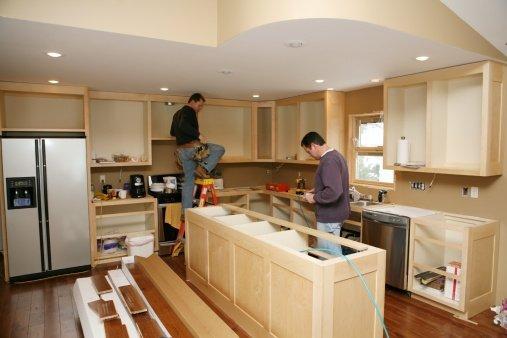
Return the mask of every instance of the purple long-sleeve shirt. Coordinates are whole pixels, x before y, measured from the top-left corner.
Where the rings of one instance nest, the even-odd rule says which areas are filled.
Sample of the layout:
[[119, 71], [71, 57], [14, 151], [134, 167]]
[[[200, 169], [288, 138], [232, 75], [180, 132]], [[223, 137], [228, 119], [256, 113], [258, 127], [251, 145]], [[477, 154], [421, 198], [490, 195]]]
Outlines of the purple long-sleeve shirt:
[[320, 159], [320, 162], [316, 172], [315, 181], [315, 191], [314, 199], [316, 203], [315, 208], [317, 222], [328, 223], [341, 223], [347, 219], [350, 213], [349, 196], [349, 177], [347, 163], [343, 156], [335, 150], [332, 150], [323, 155]]

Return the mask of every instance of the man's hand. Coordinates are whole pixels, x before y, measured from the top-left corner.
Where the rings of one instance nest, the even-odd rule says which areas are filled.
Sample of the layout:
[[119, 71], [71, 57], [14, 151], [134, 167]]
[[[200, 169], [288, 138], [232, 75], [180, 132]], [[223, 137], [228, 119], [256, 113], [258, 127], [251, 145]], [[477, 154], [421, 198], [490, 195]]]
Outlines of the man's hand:
[[304, 197], [306, 200], [308, 202], [312, 204], [316, 203], [315, 202], [314, 197], [314, 193], [310, 192], [306, 192], [308, 193], [305, 193]]

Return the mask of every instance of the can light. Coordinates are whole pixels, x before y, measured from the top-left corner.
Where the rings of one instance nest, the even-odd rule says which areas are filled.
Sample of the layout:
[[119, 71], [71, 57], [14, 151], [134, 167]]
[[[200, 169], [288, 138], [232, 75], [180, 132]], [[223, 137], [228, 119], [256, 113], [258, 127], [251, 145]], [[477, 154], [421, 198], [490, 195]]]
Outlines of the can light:
[[166, 87], [161, 87], [160, 90], [163, 91], [167, 91], [170, 89]]
[[54, 51], [50, 51], [46, 53], [49, 57], [56, 58], [58, 58], [62, 56], [62, 54], [58, 52]]
[[315, 82], [318, 83], [322, 83], [325, 81], [322, 79], [316, 79]]
[[258, 94], [253, 94], [252, 97], [255, 98], [260, 98], [260, 95]]
[[370, 80], [372, 83], [379, 83], [380, 81], [380, 79], [375, 78]]
[[429, 58], [429, 56], [419, 56], [415, 58], [417, 59], [415, 60], [422, 61], [427, 61]]
[[53, 84], [57, 84], [60, 82], [57, 80], [51, 79], [53, 80], [48, 80], [49, 83]]

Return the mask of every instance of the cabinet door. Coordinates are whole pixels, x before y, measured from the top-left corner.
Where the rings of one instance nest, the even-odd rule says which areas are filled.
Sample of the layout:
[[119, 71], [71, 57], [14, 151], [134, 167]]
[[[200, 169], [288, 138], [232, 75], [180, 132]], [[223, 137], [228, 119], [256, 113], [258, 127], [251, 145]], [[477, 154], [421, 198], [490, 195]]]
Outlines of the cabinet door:
[[[306, 101], [300, 102], [299, 107], [299, 143], [304, 136], [309, 132], [316, 132], [321, 135], [325, 140], [327, 136], [326, 131], [325, 104], [324, 100], [320, 100], [316, 101]], [[301, 147], [298, 147], [298, 160], [305, 160], [311, 158]]]
[[298, 138], [298, 118], [299, 104], [295, 103], [295, 104], [277, 106], [276, 111], [276, 159], [283, 160], [296, 160], [299, 146]]
[[274, 153], [275, 145], [274, 141], [275, 121], [274, 102], [265, 102], [253, 103], [253, 111], [254, 123], [253, 127], [254, 131], [253, 135], [255, 156], [253, 157], [257, 160], [274, 160]]

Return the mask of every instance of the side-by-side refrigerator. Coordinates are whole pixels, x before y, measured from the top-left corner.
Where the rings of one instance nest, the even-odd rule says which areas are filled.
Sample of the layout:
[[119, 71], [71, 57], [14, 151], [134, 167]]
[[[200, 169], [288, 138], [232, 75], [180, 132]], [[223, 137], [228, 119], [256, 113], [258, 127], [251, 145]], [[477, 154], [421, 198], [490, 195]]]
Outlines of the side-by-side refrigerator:
[[35, 279], [65, 273], [83, 271], [90, 268], [90, 239], [89, 230], [87, 170], [86, 165], [86, 142], [83, 134], [52, 137], [8, 135], [3, 134], [2, 139], [2, 155], [5, 198], [7, 241], [8, 264], [10, 281], [14, 282]]

